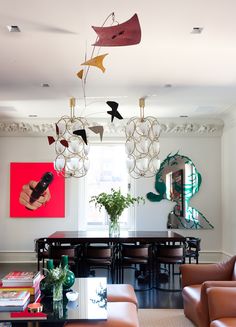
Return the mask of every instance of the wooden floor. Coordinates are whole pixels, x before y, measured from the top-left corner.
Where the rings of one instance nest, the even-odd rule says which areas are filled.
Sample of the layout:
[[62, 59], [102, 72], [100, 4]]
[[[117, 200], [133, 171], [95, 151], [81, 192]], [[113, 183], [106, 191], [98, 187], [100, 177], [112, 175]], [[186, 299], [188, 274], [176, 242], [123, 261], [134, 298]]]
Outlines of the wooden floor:
[[[157, 278], [154, 278], [151, 289], [149, 288], [148, 279], [142, 278], [134, 278], [134, 271], [126, 269], [124, 277], [124, 283], [129, 283], [134, 286], [139, 303], [139, 308], [183, 308], [183, 303], [182, 298], [181, 291], [169, 291], [169, 289], [181, 289], [181, 283], [179, 275], [172, 275], [172, 273], [170, 278], [164, 274], [163, 274]], [[15, 270], [29, 271], [33, 270], [37, 270], [36, 264], [32, 263], [10, 263], [6, 264], [4, 263], [0, 263], [0, 278], [9, 272]], [[106, 271], [100, 269], [94, 272], [96, 276], [106, 276]]]

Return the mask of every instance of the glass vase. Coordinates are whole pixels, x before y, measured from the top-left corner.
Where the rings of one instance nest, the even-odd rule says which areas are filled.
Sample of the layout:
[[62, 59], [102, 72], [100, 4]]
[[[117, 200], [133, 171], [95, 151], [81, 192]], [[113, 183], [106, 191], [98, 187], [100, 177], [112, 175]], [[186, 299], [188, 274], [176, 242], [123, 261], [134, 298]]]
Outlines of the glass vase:
[[73, 285], [75, 281], [75, 276], [73, 272], [69, 269], [68, 260], [68, 255], [62, 255], [61, 260], [61, 264], [62, 268], [65, 268], [66, 266], [67, 270], [66, 277], [63, 283], [63, 290], [69, 290]]
[[114, 237], [118, 237], [120, 234], [120, 226], [119, 221], [118, 219], [114, 219], [114, 220], [110, 218], [109, 221], [109, 236]]
[[53, 286], [53, 301], [61, 301], [63, 298], [63, 284], [61, 283], [55, 283]]

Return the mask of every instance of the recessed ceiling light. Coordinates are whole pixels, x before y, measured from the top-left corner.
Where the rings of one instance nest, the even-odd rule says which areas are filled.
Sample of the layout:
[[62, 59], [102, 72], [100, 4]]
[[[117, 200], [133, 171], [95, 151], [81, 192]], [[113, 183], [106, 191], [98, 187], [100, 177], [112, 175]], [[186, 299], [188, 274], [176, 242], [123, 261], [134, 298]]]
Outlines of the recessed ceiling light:
[[19, 27], [16, 25], [7, 25], [7, 27], [8, 31], [12, 33], [17, 32], [21, 32]]
[[203, 30], [203, 27], [193, 27], [192, 31], [190, 32], [193, 34], [201, 34]]
[[45, 88], [50, 87], [50, 84], [48, 83], [41, 83], [41, 87]]

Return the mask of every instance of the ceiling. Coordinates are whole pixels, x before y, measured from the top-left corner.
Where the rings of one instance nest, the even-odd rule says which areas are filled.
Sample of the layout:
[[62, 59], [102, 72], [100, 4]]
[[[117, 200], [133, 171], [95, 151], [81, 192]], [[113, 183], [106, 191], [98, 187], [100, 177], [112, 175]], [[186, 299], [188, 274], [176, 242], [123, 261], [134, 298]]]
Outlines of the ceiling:
[[[91, 117], [107, 117], [107, 100], [119, 102], [119, 111], [124, 118], [139, 115], [138, 98], [146, 97], [145, 115], [153, 115], [159, 117], [172, 117], [187, 116], [195, 118], [218, 118], [236, 107], [236, 0], [230, 0], [150, 0], [146, 1], [140, 0], [102, 0], [98, 1], [78, 0], [0, 0], [0, 118], [27, 118], [31, 115], [36, 115], [40, 118], [51, 118], [69, 114], [69, 98], [74, 96], [77, 100], [76, 116], [81, 114]], [[108, 53], [104, 60], [105, 73], [93, 66], [89, 71], [86, 86], [86, 108], [80, 79], [76, 75], [85, 59], [91, 56], [96, 35], [91, 26], [101, 26], [111, 12], [115, 13], [116, 21], [123, 23], [137, 13], [140, 22], [142, 33], [141, 42], [137, 45], [122, 47], [101, 47], [99, 54]], [[18, 25], [21, 32], [9, 33], [6, 25]], [[200, 34], [192, 33], [193, 27], [202, 27], [204, 31]], [[51, 87], [42, 87], [42, 83], [48, 83]]]

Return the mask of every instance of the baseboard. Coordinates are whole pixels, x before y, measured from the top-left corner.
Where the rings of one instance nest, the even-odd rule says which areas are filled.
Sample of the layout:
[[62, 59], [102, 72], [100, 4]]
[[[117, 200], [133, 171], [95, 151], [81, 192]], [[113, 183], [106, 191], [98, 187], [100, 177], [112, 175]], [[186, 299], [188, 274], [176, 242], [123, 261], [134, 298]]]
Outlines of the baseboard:
[[1, 252], [0, 253], [0, 263], [32, 263], [37, 262], [36, 253], [31, 251], [3, 251]]

